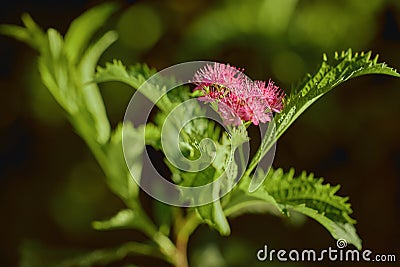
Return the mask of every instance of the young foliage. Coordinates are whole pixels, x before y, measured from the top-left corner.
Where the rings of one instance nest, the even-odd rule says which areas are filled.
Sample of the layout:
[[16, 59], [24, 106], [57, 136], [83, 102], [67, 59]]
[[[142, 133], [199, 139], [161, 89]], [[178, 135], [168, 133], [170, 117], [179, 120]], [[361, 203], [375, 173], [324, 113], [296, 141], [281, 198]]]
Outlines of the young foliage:
[[137, 64], [128, 68], [119, 60], [113, 60], [112, 64], [109, 62], [105, 64], [105, 67], [98, 66], [97, 71], [95, 77], [95, 81], [98, 82], [119, 81], [125, 83], [129, 85], [133, 88], [138, 88], [149, 78], [156, 73], [156, 69], [151, 69], [145, 64]]
[[59, 32], [51, 28], [45, 32], [25, 13], [22, 18], [25, 27], [10, 25], [0, 25], [0, 32], [20, 40], [37, 49], [40, 55], [38, 64], [42, 80], [57, 101], [67, 112], [80, 135], [89, 143], [96, 142], [104, 145], [110, 137], [110, 127], [103, 102], [100, 93], [96, 84], [92, 83], [93, 76], [98, 59], [109, 46], [118, 38], [114, 31], [110, 31], [105, 34], [92, 45], [88, 45], [94, 34], [102, 26], [104, 22], [116, 9], [116, 5], [108, 3], [98, 6], [82, 15], [71, 24], [64, 39]]
[[[313, 103], [326, 93], [342, 83], [352, 78], [368, 74], [382, 74], [400, 77], [400, 74], [394, 69], [389, 67], [384, 63], [378, 63], [378, 56], [371, 58], [372, 52], [352, 53], [351, 48], [345, 52], [335, 54], [334, 58], [329, 63], [328, 58], [324, 53], [322, 63], [317, 72], [313, 75], [308, 74], [302, 83], [292, 89], [291, 93], [285, 98], [284, 108], [281, 113], [277, 114], [274, 119], [276, 127], [276, 132], [264, 138], [255, 156], [252, 160], [245, 175], [249, 175], [253, 170], [261, 159], [296, 119]], [[260, 185], [261, 181], [255, 178], [249, 188], [251, 192]]]
[[104, 166], [104, 172], [106, 173], [108, 186], [112, 189], [112, 191], [127, 203], [133, 203], [133, 200], [138, 199], [139, 188], [130, 175], [130, 174], [125, 162], [122, 146], [122, 131], [125, 131], [126, 138], [132, 145], [132, 149], [129, 156], [137, 159], [134, 166], [130, 166], [130, 168], [135, 168], [137, 173], [141, 173], [141, 154], [145, 146], [138, 141], [143, 135], [143, 128], [135, 128], [130, 124], [125, 124], [123, 127], [121, 123], [113, 132], [109, 142], [104, 147], [106, 157], [104, 162], [102, 164]]
[[[106, 230], [121, 227], [127, 227], [137, 229], [143, 232], [156, 244], [150, 248], [146, 244], [129, 243], [116, 249], [94, 251], [83, 256], [62, 262], [59, 266], [90, 266], [98, 264], [105, 264], [122, 258], [131, 253], [156, 256], [158, 255], [167, 261], [173, 262], [175, 248], [171, 240], [160, 232], [144, 211], [139, 201], [138, 186], [133, 180], [126, 165], [122, 149], [122, 126], [118, 126], [115, 131], [111, 131], [103, 101], [97, 84], [93, 82], [97, 61], [106, 49], [116, 40], [117, 36], [114, 31], [109, 31], [93, 42], [93, 34], [98, 31], [105, 21], [116, 9], [116, 4], [102, 4], [88, 11], [75, 20], [71, 25], [64, 38], [56, 29], [50, 29], [45, 32], [27, 14], [22, 17], [25, 27], [10, 25], [0, 25], [0, 32], [25, 42], [39, 51], [38, 65], [43, 82], [55, 99], [65, 111], [71, 123], [77, 132], [85, 141], [106, 175], [106, 181], [111, 191], [123, 200], [128, 208], [107, 221], [92, 223], [96, 229]], [[133, 125], [125, 124], [124, 132], [128, 141], [133, 143], [135, 148], [128, 157], [136, 158], [134, 166], [128, 166], [136, 169], [140, 174], [141, 163], [139, 156], [144, 147], [140, 142], [134, 142], [144, 133], [143, 128], [134, 128]], [[143, 68], [143, 72], [150, 71]], [[23, 262], [30, 261], [23, 258]], [[50, 266], [50, 262], [44, 266]]]
[[[221, 131], [220, 127], [212, 121], [205, 119], [197, 119], [196, 121], [190, 122], [182, 129], [181, 138], [180, 137], [182, 153], [186, 155], [189, 160], [197, 159], [201, 155], [206, 155], [210, 156], [207, 147], [203, 147], [199, 146], [201, 140], [208, 138], [212, 139], [217, 147], [216, 149], [217, 153], [216, 158], [211, 166], [202, 171], [196, 172], [186, 172], [181, 170], [166, 162], [172, 173], [172, 179], [178, 184], [184, 186], [198, 186], [206, 184], [216, 179], [224, 170], [226, 166], [233, 164], [226, 164], [230, 159], [231, 148], [229, 139], [227, 133]], [[144, 64], [141, 68], [140, 65], [126, 68], [120, 61], [114, 61], [111, 63], [107, 63], [105, 68], [98, 67], [95, 80], [98, 82], [117, 81], [125, 83], [137, 90], [145, 82], [145, 78], [149, 78], [152, 74]], [[161, 136], [161, 129], [169, 112], [177, 105], [190, 98], [191, 93], [188, 87], [184, 86], [180, 87], [170, 91], [159, 102], [155, 103], [160, 110], [155, 119], [155, 124], [150, 124], [146, 127], [146, 143], [159, 144]], [[228, 235], [230, 231], [229, 225], [224, 215], [220, 200], [215, 201], [215, 202], [195, 208], [200, 217], [208, 224], [219, 231], [223, 235]], [[198, 102], [194, 102], [189, 106], [176, 112], [175, 117], [179, 120], [184, 120], [184, 118], [191, 118], [203, 113]], [[157, 96], [165, 93], [165, 89], [159, 86], [155, 85], [146, 87], [146, 90], [141, 90], [140, 93], [144, 94], [149, 100], [153, 100]], [[238, 146], [247, 139], [247, 132], [245, 131], [235, 131], [234, 135], [237, 141]], [[213, 190], [213, 194], [217, 197], [220, 191], [217, 184]], [[246, 136], [239, 138], [239, 133]], [[161, 147], [157, 145], [157, 149], [161, 149]], [[148, 128], [151, 132], [147, 133]]]
[[[139, 89], [145, 82], [149, 78], [157, 72], [153, 69], [150, 69], [147, 65], [143, 64], [137, 64], [128, 68], [124, 66], [122, 62], [118, 60], [115, 60], [111, 63], [106, 63], [106, 66], [103, 68], [99, 66], [96, 73], [94, 81], [98, 83], [112, 81], [117, 81], [125, 83], [135, 89]], [[161, 87], [157, 84], [146, 84], [146, 87], [141, 90], [140, 92], [151, 101], [155, 102], [158, 100], [156, 104], [158, 108], [168, 114], [173, 108], [174, 104], [170, 101], [171, 99], [166, 97], [158, 98], [166, 93], [166, 89], [163, 87]]]

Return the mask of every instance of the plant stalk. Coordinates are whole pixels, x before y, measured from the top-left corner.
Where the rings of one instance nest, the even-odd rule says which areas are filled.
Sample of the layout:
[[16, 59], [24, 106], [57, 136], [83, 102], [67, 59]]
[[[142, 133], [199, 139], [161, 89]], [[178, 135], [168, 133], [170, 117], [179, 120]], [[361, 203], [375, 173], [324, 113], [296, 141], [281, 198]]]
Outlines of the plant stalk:
[[189, 238], [190, 236], [201, 222], [200, 218], [198, 216], [195, 212], [191, 212], [186, 218], [182, 218], [181, 216], [177, 216], [175, 223], [176, 241], [176, 267], [189, 267], [188, 260], [187, 250]]

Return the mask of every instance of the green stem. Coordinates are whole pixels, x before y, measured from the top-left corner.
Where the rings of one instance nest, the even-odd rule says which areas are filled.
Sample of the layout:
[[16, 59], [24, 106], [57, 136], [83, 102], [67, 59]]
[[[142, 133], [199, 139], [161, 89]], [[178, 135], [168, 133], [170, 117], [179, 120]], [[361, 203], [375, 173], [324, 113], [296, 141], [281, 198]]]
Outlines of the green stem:
[[176, 267], [188, 267], [187, 247], [188, 245], [189, 237], [201, 222], [200, 218], [198, 216], [195, 212], [191, 212], [186, 218], [182, 218], [181, 216], [177, 216], [175, 225], [176, 235]]
[[175, 257], [177, 249], [173, 243], [168, 237], [161, 233], [161, 232], [158, 231], [151, 236], [151, 237], [155, 243], [157, 243], [162, 254], [166, 256], [168, 260], [167, 261], [173, 264], [176, 264], [176, 260]]
[[275, 133], [275, 136], [271, 137], [271, 134], [273, 134], [273, 132], [268, 132], [264, 137], [256, 153], [253, 157], [241, 180], [245, 180], [243, 178], [247, 179], [246, 178], [250, 177], [251, 173], [255, 168], [261, 160], [267, 153], [271, 148], [273, 145], [282, 134], [283, 133]]

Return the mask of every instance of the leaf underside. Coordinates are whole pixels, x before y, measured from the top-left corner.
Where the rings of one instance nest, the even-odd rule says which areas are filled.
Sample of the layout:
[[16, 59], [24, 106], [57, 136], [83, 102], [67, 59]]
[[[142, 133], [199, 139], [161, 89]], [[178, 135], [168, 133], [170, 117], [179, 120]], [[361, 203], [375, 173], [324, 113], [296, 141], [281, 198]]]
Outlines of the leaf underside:
[[[233, 192], [231, 196], [231, 201], [224, 208], [226, 216], [232, 216], [249, 212], [268, 212], [280, 216], [284, 215], [288, 216], [293, 212], [299, 212], [321, 223], [331, 234], [334, 238], [338, 239], [342, 238], [353, 244], [360, 249], [361, 247], [361, 241], [355, 231], [354, 225], [356, 221], [350, 217], [352, 210], [347, 197], [341, 197], [336, 194], [340, 186], [332, 186], [328, 184], [324, 184], [322, 178], [316, 178], [311, 174], [304, 173], [294, 178], [294, 168], [285, 174], [282, 169], [274, 170], [270, 169], [262, 185], [255, 191], [250, 193], [247, 189], [249, 184], [249, 180], [241, 182], [238, 189]], [[260, 173], [257, 175], [266, 175]]]

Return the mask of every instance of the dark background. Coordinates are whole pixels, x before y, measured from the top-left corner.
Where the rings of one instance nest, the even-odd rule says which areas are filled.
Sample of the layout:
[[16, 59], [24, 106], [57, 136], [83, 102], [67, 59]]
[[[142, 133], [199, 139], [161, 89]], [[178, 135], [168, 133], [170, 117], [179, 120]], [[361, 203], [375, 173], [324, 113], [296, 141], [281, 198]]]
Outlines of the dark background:
[[[323, 52], [329, 54], [351, 47], [354, 51], [371, 50], [392, 67], [400, 68], [400, 1], [379, 0], [373, 1], [358, 0], [300, 1], [295, 0], [201, 1], [168, 0], [164, 1], [121, 1], [122, 8], [105, 27], [117, 29], [120, 39], [106, 53], [99, 64], [118, 58], [126, 64], [145, 62], [158, 69], [189, 60], [212, 60], [229, 63], [245, 69], [246, 74], [254, 79], [273, 79], [286, 91], [307, 72], [315, 71]], [[26, 255], [31, 247], [74, 248], [97, 248], [113, 246], [127, 240], [145, 239], [141, 234], [127, 231], [97, 232], [89, 228], [92, 220], [106, 218], [122, 207], [122, 203], [108, 191], [101, 172], [85, 145], [72, 130], [63, 113], [41, 83], [36, 66], [36, 53], [25, 45], [0, 35], [0, 135], [0, 207], [1, 223], [0, 266], [15, 266], [20, 258], [20, 247]], [[322, 98], [303, 115], [278, 142], [274, 166], [313, 172], [332, 184], [342, 184], [339, 195], [350, 196], [359, 235], [363, 240], [363, 246], [377, 253], [396, 254], [399, 261], [400, 239], [400, 79], [384, 76], [368, 76], [351, 80]], [[323, 227], [310, 219], [298, 226], [268, 215], [251, 215], [232, 219], [232, 237], [222, 238], [205, 226], [200, 227], [191, 238], [189, 250], [193, 266], [256, 266], [255, 254], [264, 244], [277, 249], [335, 247], [335, 241]], [[64, 33], [72, 20], [88, 8], [100, 2], [94, 1], [1, 1], [0, 23], [21, 24], [19, 18], [22, 12], [29, 12], [42, 28], [54, 27]], [[101, 87], [112, 125], [121, 120], [132, 91], [128, 87], [118, 84], [108, 84]], [[161, 263], [145, 263], [147, 259], [133, 259], [149, 266], [160, 266]], [[317, 263], [303, 263], [295, 266], [313, 266]], [[335, 266], [345, 263], [330, 263]]]

